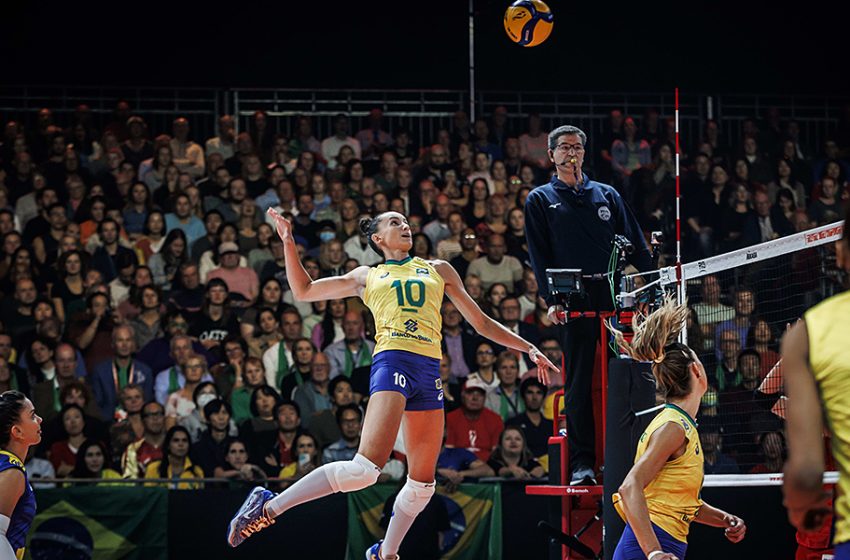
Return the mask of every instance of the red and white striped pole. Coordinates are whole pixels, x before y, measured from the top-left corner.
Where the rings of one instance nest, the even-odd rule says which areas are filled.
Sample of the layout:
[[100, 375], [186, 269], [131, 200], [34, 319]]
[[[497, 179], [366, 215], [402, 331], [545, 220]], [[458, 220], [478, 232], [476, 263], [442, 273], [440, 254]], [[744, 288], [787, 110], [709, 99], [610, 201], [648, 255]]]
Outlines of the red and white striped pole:
[[[685, 302], [685, 283], [682, 277], [681, 246], [681, 190], [680, 167], [680, 159], [679, 108], [679, 89], [675, 88], [674, 102], [675, 114], [675, 172], [676, 194], [676, 258], [677, 288], [677, 298], [679, 303]], [[687, 329], [682, 329], [682, 342], [687, 344]]]

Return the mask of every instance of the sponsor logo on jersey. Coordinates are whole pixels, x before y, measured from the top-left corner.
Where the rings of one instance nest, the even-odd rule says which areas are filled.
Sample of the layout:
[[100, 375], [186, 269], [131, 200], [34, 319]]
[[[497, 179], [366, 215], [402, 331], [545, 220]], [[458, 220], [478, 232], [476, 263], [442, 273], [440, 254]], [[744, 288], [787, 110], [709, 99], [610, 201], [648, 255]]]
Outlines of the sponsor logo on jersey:
[[427, 268], [417, 268], [416, 267], [415, 272], [418, 276], [429, 276], [429, 272]]
[[388, 277], [390, 273], [388, 271], [386, 272], [380, 276], [379, 275], [379, 279], [382, 279]]
[[404, 323], [406, 331], [412, 333], [417, 331], [418, 329], [418, 322], [413, 319], [409, 319]]

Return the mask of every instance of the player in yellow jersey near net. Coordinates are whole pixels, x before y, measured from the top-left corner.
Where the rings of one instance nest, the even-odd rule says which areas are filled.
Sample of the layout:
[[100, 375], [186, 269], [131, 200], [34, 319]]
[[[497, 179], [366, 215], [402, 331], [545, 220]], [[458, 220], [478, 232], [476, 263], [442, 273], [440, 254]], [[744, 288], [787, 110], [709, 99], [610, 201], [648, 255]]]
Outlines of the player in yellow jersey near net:
[[261, 487], [254, 489], [230, 524], [228, 538], [230, 546], [236, 546], [249, 536], [273, 523], [274, 518], [296, 505], [334, 493], [360, 490], [375, 483], [392, 450], [403, 418], [409, 477], [396, 499], [385, 539], [366, 551], [366, 560], [395, 560], [404, 535], [434, 494], [436, 462], [442, 445], [444, 419], [442, 383], [439, 374], [441, 351], [441, 306], [445, 294], [477, 332], [503, 346], [528, 353], [537, 366], [539, 379], [547, 384], [550, 371], [558, 374], [558, 369], [533, 345], [485, 315], [465, 290], [461, 278], [451, 265], [441, 260], [428, 261], [410, 257], [412, 235], [407, 219], [398, 212], [387, 212], [361, 222], [361, 230], [374, 250], [386, 260], [375, 267], [361, 266], [342, 276], [312, 280], [300, 262], [290, 223], [276, 212], [269, 210], [284, 245], [287, 277], [296, 300], [306, 302], [359, 296], [374, 314], [376, 329], [376, 344], [370, 378], [370, 396], [357, 455], [350, 461], [333, 462], [316, 469], [277, 496]]
[[[789, 329], [782, 341], [783, 373], [787, 397], [786, 407], [788, 455], [784, 472], [785, 503], [790, 521], [799, 531], [808, 532], [818, 530], [830, 512], [828, 503], [830, 496], [822, 487], [825, 461], [823, 449], [824, 417], [829, 425], [831, 450], [839, 472], [838, 490], [834, 502], [835, 522], [833, 542], [835, 546], [835, 560], [850, 560], [850, 353], [847, 348], [850, 337], [850, 291], [846, 291], [822, 302], [807, 311], [802, 320]], [[850, 272], [850, 235], [847, 231], [850, 209], [848, 203], [844, 226], [843, 238], [836, 246], [837, 265], [845, 271]]]
[[612, 329], [618, 344], [633, 359], [650, 362], [659, 390], [664, 396], [666, 405], [651, 422], [640, 438], [636, 452], [635, 463], [613, 499], [615, 508], [627, 523], [614, 554], [613, 560], [683, 560], [687, 549], [687, 538], [691, 521], [725, 529], [725, 536], [732, 542], [738, 542], [745, 537], [746, 526], [742, 519], [704, 503], [700, 497], [704, 474], [703, 455], [694, 418], [708, 385], [705, 369], [694, 351], [677, 340], [688, 313], [687, 307], [669, 300], [635, 327], [633, 342], [627, 343], [620, 332]]

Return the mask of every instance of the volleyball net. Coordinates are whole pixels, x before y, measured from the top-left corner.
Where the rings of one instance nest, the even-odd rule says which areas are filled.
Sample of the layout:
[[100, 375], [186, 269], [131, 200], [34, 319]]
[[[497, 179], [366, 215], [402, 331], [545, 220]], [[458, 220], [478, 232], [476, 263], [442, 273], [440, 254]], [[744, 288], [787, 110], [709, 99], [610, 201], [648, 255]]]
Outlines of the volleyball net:
[[697, 353], [705, 367], [710, 387], [703, 398], [698, 416], [699, 430], [706, 458], [707, 486], [727, 486], [779, 484], [786, 451], [784, 432], [784, 401], [779, 342], [786, 328], [802, 317], [806, 310], [843, 289], [844, 278], [836, 263], [835, 242], [842, 238], [844, 222], [837, 222], [694, 262], [660, 269], [655, 281], [671, 293], [685, 293], [691, 311], [685, 336], [686, 341]]

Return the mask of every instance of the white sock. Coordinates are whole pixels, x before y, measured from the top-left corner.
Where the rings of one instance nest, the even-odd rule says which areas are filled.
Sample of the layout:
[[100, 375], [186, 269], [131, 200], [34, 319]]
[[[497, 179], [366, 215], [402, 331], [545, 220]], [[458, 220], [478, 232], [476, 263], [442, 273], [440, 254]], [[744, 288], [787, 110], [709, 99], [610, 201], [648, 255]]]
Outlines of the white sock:
[[296, 506], [340, 491], [347, 492], [359, 490], [375, 483], [380, 473], [380, 468], [358, 453], [352, 461], [339, 461], [326, 464], [312, 471], [283, 492], [267, 502], [265, 509], [266, 514], [273, 518]]
[[397, 496], [393, 506], [392, 516], [389, 523], [385, 538], [381, 546], [381, 556], [385, 558], [397, 555], [401, 542], [419, 514], [426, 506], [434, 492], [436, 482], [424, 483], [412, 480], [408, 477], [407, 482]]

